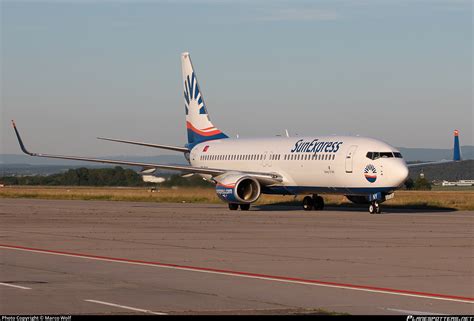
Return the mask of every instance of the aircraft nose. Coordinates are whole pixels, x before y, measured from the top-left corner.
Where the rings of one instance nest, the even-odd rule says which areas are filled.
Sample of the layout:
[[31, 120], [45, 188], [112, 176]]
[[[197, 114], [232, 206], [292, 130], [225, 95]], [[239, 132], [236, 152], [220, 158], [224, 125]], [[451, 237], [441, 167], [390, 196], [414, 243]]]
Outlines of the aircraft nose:
[[406, 180], [407, 179], [409, 174], [409, 170], [405, 163], [406, 162], [401, 162], [397, 168], [397, 175], [399, 179], [399, 185], [403, 184]]

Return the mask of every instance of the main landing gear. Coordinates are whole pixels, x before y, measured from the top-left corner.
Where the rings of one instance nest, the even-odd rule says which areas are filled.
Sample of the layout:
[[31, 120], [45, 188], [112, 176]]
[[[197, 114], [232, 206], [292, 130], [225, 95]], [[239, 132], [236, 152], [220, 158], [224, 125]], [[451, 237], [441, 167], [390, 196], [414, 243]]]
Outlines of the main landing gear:
[[372, 201], [369, 206], [369, 213], [372, 214], [379, 214], [381, 213], [381, 209], [380, 204], [376, 201]]
[[303, 209], [307, 211], [313, 210], [323, 210], [324, 208], [324, 199], [320, 196], [314, 195], [311, 197], [312, 196], [308, 196], [304, 197], [303, 202]]
[[[228, 204], [229, 210], [237, 210], [239, 208], [239, 204], [234, 203], [230, 203]], [[250, 208], [250, 204], [240, 204], [240, 209], [243, 211], [248, 211]]]

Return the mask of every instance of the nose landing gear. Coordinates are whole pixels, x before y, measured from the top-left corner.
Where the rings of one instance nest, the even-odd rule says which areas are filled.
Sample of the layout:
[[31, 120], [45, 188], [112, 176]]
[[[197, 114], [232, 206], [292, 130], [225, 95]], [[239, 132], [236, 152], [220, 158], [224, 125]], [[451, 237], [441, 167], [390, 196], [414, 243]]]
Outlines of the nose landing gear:
[[379, 214], [381, 213], [381, 209], [380, 204], [376, 201], [372, 201], [369, 206], [369, 213], [372, 214]]
[[314, 195], [311, 197], [312, 196], [308, 196], [304, 197], [303, 202], [303, 209], [307, 211], [314, 210], [323, 210], [324, 208], [324, 199], [320, 196]]

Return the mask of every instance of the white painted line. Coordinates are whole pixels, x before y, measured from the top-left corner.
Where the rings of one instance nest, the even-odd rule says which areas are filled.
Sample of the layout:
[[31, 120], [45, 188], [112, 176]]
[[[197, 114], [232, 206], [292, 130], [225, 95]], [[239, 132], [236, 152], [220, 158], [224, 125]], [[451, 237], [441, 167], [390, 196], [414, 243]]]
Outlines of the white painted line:
[[90, 300], [83, 300], [85, 301], [100, 304], [115, 307], [126, 309], [134, 311], [140, 312], [157, 315], [168, 315], [165, 313], [160, 312], [156, 312], [149, 310], [141, 309], [128, 306], [121, 305], [108, 302], [100, 301], [96, 300], [92, 300], [88, 299]]
[[398, 309], [386, 308], [386, 310], [390, 311], [399, 312], [403, 314], [414, 315], [447, 315], [445, 314], [438, 313], [419, 311], [415, 311]]
[[21, 286], [5, 283], [0, 282], [0, 285], [4, 285], [5, 286], [17, 288], [27, 290], [31, 290], [31, 288], [27, 287]]
[[118, 263], [145, 266], [175, 270], [189, 271], [203, 273], [222, 275], [245, 278], [265, 280], [277, 282], [315, 286], [350, 290], [393, 295], [419, 298], [435, 300], [439, 300], [463, 303], [474, 304], [473, 298], [411, 291], [365, 286], [346, 284], [342, 284], [313, 280], [309, 280], [276, 276], [249, 273], [245, 272], [231, 271], [213, 269], [178, 265], [155, 262], [138, 261], [118, 258], [104, 257], [86, 254], [72, 253], [21, 247], [0, 244], [0, 248], [53, 255], [81, 258], [85, 259]]

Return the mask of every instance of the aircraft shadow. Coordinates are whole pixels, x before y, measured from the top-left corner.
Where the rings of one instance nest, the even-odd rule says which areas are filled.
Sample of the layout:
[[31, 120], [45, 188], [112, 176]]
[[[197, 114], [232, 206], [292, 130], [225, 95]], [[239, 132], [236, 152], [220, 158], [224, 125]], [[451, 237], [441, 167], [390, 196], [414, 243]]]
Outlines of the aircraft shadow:
[[[382, 205], [382, 214], [404, 214], [421, 213], [444, 212], [454, 212], [458, 209], [446, 207], [415, 205], [398, 206], [392, 205]], [[260, 211], [299, 211], [304, 212], [300, 202], [282, 202], [272, 204], [256, 205], [251, 207]], [[340, 211], [355, 212], [368, 212], [368, 205], [350, 204], [344, 204], [342, 205], [327, 205], [322, 212], [336, 212]], [[313, 213], [318, 211], [312, 211]]]

